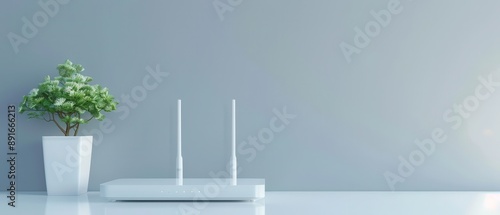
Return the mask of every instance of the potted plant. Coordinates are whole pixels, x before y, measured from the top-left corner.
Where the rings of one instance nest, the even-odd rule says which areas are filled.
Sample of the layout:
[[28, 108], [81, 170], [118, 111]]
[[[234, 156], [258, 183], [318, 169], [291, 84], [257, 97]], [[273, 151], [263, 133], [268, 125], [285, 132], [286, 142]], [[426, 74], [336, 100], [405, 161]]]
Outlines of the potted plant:
[[84, 69], [82, 65], [74, 64], [67, 59], [64, 64], [58, 65], [59, 76], [52, 79], [48, 76], [39, 85], [24, 96], [19, 109], [20, 114], [27, 112], [29, 118], [41, 119], [54, 124], [65, 136], [43, 136], [42, 140], [46, 183], [48, 195], [79, 195], [87, 192], [91, 160], [92, 142], [92, 136], [77, 136], [81, 124], [85, 124], [93, 119], [104, 120], [103, 112], [110, 112], [116, 109], [117, 103], [113, 96], [109, 94], [108, 89], [97, 85], [90, 85], [92, 78], [81, 74]]

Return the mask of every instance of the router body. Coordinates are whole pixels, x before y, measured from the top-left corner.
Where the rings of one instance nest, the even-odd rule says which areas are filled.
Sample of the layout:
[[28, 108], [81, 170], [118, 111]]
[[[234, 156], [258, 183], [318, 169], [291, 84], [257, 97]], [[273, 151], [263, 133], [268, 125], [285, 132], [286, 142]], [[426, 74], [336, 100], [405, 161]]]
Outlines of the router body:
[[112, 200], [125, 200], [152, 201], [156, 200], [189, 201], [234, 201], [257, 200], [265, 197], [265, 179], [259, 179], [237, 178], [236, 138], [236, 129], [235, 100], [232, 101], [232, 129], [230, 167], [230, 178], [183, 178], [183, 171], [182, 146], [181, 101], [178, 99], [178, 117], [177, 140], [176, 179], [150, 179], [146, 178], [142, 179], [119, 179], [104, 183], [100, 185], [100, 192], [102, 197]]
[[183, 185], [177, 185], [177, 180], [172, 178], [170, 179], [158, 179], [146, 178], [142, 179], [136, 178], [134, 179], [119, 179], [104, 183], [100, 185], [100, 190], [101, 196], [110, 200], [124, 200], [147, 201], [251, 201], [260, 199], [265, 197], [265, 183], [264, 179], [259, 179], [239, 178], [237, 185], [232, 185], [230, 179], [222, 178], [184, 178]]

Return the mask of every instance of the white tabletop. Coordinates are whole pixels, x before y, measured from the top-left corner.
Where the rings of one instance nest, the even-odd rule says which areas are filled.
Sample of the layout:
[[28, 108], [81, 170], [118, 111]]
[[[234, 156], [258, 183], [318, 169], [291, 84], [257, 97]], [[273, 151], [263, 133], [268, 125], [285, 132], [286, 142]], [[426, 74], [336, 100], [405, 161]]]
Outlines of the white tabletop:
[[500, 215], [500, 192], [266, 192], [266, 199], [255, 202], [110, 202], [100, 197], [98, 192], [90, 192], [84, 195], [71, 197], [47, 196], [42, 192], [25, 192], [17, 193], [16, 200], [16, 208], [8, 207], [7, 193], [2, 191], [0, 201], [0, 214], [31, 215], [44, 215], [60, 214], [69, 215], [115, 215], [194, 214], [236, 214], [240, 215], [253, 214], [265, 214], [269, 215], [282, 214], [311, 214], [360, 215], [373, 214], [389, 215], [393, 214], [402, 215], [433, 215]]

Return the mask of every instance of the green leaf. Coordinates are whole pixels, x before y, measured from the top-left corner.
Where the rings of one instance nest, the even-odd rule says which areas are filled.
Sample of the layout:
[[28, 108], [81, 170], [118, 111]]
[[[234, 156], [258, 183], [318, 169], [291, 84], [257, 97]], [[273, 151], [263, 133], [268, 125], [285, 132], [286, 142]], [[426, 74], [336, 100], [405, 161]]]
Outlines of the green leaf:
[[[85, 70], [82, 65], [73, 63], [67, 59], [63, 64], [58, 64], [57, 69], [60, 75], [51, 80], [51, 76], [46, 76], [37, 88], [32, 89], [27, 95], [23, 96], [19, 109], [19, 113], [27, 112], [29, 118], [35, 118], [53, 121], [57, 120], [72, 125], [84, 124], [89, 122], [92, 117], [98, 120], [104, 119], [102, 112], [110, 112], [116, 109], [117, 102], [109, 92], [108, 88], [102, 87], [99, 85], [89, 85], [93, 78], [80, 73]], [[64, 116], [61, 118], [52, 120], [51, 116]], [[70, 131], [62, 132], [67, 135]]]
[[60, 98], [56, 99], [56, 100], [54, 104], [55, 106], [59, 106], [63, 105], [63, 103], [67, 100], [64, 98]]

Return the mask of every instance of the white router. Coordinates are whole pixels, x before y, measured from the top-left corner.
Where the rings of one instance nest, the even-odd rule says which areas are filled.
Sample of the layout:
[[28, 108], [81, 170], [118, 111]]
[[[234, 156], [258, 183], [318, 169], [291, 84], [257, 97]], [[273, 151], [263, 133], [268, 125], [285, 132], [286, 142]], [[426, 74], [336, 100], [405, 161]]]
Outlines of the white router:
[[236, 133], [235, 104], [235, 100], [232, 100], [232, 126], [231, 171], [231, 178], [183, 178], [182, 142], [181, 129], [181, 100], [178, 100], [177, 156], [176, 173], [177, 178], [163, 179], [143, 178], [119, 179], [107, 182], [100, 185], [100, 192], [101, 196], [110, 200], [151, 201], [251, 201], [261, 199], [265, 197], [265, 179], [237, 178], [236, 140], [235, 139]]

